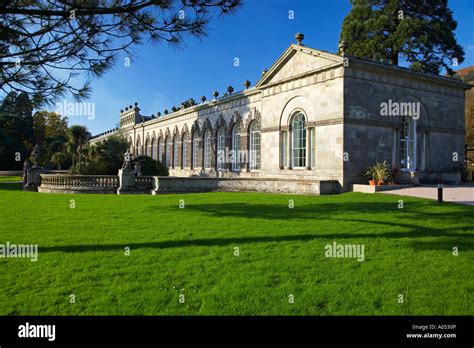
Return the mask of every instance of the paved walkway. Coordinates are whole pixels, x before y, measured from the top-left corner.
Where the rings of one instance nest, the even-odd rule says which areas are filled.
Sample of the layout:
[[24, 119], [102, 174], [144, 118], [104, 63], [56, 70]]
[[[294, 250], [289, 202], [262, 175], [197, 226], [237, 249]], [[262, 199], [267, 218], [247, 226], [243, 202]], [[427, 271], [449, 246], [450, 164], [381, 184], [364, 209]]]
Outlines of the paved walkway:
[[[474, 206], [474, 184], [465, 184], [461, 186], [444, 185], [443, 194], [443, 200], [446, 202], [450, 202]], [[379, 193], [425, 198], [437, 200], [437, 185], [422, 185], [424, 186], [413, 187], [381, 192]]]

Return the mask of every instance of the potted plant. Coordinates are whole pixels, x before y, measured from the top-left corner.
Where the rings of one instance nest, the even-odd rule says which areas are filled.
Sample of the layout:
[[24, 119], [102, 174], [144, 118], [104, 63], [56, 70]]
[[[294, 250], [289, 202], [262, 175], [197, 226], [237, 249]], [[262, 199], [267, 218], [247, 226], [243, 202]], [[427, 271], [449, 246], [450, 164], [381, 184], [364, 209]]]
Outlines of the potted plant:
[[389, 175], [389, 171], [386, 164], [386, 160], [382, 163], [378, 162], [374, 164], [367, 169], [366, 175], [367, 175], [373, 179], [369, 180], [369, 182], [371, 186], [379, 185], [383, 185], [385, 180], [387, 179]]
[[393, 185], [396, 184], [397, 179], [396, 178], [398, 174], [400, 171], [400, 167], [396, 166], [393, 166], [391, 169], [390, 176], [389, 180], [391, 181], [389, 183]]

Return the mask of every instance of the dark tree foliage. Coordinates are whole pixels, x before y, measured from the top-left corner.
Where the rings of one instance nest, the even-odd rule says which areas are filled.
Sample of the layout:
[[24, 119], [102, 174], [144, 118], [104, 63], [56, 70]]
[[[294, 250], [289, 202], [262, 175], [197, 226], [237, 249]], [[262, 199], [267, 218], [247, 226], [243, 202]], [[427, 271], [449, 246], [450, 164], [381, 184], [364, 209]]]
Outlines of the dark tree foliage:
[[32, 111], [33, 109], [31, 101], [26, 93], [22, 93], [10, 92], [3, 101], [0, 107], [0, 170], [17, 170], [22, 168], [24, 160], [27, 159], [35, 141], [34, 136]]
[[[119, 52], [124, 52], [129, 56], [133, 56], [132, 47], [147, 41], [154, 43], [167, 42], [172, 45], [181, 45], [186, 35], [199, 38], [205, 36], [207, 27], [213, 14], [230, 14], [235, 12], [242, 0], [38, 0], [12, 0], [0, 2], [0, 88], [6, 95], [9, 91], [28, 92], [35, 106], [50, 102], [70, 91], [77, 101], [82, 100], [90, 95], [90, 78], [101, 76], [115, 64]], [[76, 74], [84, 72], [89, 76], [84, 85], [74, 86], [73, 79]]]
[[352, 6], [351, 11], [344, 20], [339, 40], [344, 40], [347, 46], [346, 54], [361, 58], [369, 59], [397, 65], [399, 64], [399, 58], [405, 60], [413, 70], [439, 74], [444, 67], [450, 76], [453, 72], [452, 68], [456, 59], [459, 64], [464, 61], [464, 49], [457, 43], [454, 32], [458, 24], [453, 18], [452, 12], [448, 7], [447, 0], [351, 0]]
[[164, 164], [157, 160], [155, 160], [148, 156], [138, 156], [133, 160], [133, 164], [140, 163], [141, 173], [146, 176], [169, 176], [169, 170]]

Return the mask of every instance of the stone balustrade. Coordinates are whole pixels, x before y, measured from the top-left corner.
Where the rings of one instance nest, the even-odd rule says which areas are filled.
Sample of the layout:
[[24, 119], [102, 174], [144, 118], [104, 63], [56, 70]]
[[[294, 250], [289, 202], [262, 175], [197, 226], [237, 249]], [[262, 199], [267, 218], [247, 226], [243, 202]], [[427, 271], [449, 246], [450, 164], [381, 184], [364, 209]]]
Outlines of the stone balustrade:
[[118, 186], [118, 176], [114, 175], [73, 175], [51, 174], [41, 174], [41, 184], [38, 188], [38, 192], [59, 193], [116, 193]]
[[135, 178], [135, 185], [140, 186], [145, 186], [150, 188], [151, 189], [154, 182], [154, 177], [152, 176], [139, 176]]

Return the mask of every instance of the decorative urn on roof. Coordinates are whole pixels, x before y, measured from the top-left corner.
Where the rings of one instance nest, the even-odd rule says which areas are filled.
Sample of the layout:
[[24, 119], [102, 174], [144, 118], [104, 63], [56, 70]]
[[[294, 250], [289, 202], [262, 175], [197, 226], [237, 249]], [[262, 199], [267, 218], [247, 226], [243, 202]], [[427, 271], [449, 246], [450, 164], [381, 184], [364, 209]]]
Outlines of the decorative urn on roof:
[[298, 45], [302, 45], [302, 41], [304, 40], [304, 34], [299, 32], [295, 34], [295, 40], [296, 40]]

